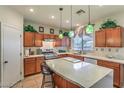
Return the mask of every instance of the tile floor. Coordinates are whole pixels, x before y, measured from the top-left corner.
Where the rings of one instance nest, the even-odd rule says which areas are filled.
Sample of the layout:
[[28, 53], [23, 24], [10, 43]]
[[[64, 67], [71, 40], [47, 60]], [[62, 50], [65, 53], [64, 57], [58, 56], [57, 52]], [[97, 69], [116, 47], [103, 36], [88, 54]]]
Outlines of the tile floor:
[[[24, 80], [20, 81], [11, 88], [41, 88], [42, 80], [42, 74], [37, 74], [35, 75], [29, 76], [24, 78]], [[51, 88], [51, 85], [49, 84], [45, 86], [49, 86], [45, 88]], [[46, 80], [50, 80], [50, 77], [46, 77]], [[124, 86], [122, 87], [123, 89], [124, 87]], [[115, 87], [114, 86], [114, 88], [115, 88]]]
[[[24, 80], [20, 81], [11, 88], [40, 88], [42, 83], [42, 74], [37, 74], [35, 75], [29, 76], [24, 78]], [[51, 79], [48, 77], [46, 77], [46, 79]], [[50, 83], [49, 86], [50, 88]], [[47, 84], [47, 86], [48, 86], [48, 85]]]

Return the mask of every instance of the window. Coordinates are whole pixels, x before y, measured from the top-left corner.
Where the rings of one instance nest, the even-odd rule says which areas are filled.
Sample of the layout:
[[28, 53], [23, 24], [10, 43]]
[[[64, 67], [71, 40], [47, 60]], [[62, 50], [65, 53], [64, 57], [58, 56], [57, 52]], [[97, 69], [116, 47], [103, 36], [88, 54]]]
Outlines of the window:
[[86, 35], [81, 36], [83, 37], [78, 36], [78, 35], [73, 38], [73, 49], [76, 50], [90, 51], [94, 50], [93, 49], [93, 35], [92, 34], [88, 35], [90, 34]]
[[91, 34], [89, 35], [83, 35], [83, 50], [86, 51], [92, 51], [93, 49], [93, 35]]

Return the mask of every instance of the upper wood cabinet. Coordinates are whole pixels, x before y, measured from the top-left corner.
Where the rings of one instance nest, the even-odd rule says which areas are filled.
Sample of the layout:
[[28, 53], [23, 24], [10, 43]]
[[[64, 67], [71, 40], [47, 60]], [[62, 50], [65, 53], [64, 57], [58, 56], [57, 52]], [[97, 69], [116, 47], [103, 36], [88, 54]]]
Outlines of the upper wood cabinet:
[[122, 36], [124, 33], [123, 34], [123, 29], [121, 27], [117, 27], [117, 28], [106, 29], [106, 39], [107, 37], [106, 42], [106, 46], [109, 47], [122, 47], [123, 46], [123, 42], [121, 41], [123, 41]]
[[59, 38], [57, 34], [55, 37], [55, 47], [59, 47], [62, 46], [62, 39]]
[[27, 47], [33, 47], [34, 45], [34, 33], [32, 32], [24, 32], [24, 46]]
[[50, 35], [48, 34], [44, 34], [44, 39], [49, 39], [50, 37]]
[[[62, 39], [59, 39], [58, 35], [50, 34], [44, 34], [29, 32], [24, 32], [24, 47], [42, 47], [42, 41], [45, 39], [54, 39], [55, 41], [54, 45], [55, 47], [59, 47], [62, 46]], [[63, 42], [67, 44], [66, 45], [70, 46], [70, 40], [67, 39], [67, 40]]]
[[101, 31], [96, 31], [95, 34], [95, 47], [104, 47], [105, 45], [105, 30]]
[[44, 38], [44, 35], [43, 34], [35, 33], [35, 46], [38, 47], [42, 47], [42, 42]]
[[124, 33], [123, 28], [119, 27], [115, 28], [111, 28], [103, 29], [99, 31], [96, 31], [95, 34], [95, 46], [98, 47], [120, 47], [124, 46]]

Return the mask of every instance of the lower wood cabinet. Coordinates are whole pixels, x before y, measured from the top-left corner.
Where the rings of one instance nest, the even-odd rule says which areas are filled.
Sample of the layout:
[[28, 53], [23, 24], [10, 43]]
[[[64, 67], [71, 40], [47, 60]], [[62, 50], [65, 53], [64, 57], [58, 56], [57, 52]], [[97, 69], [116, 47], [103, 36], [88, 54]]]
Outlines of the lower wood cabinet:
[[40, 67], [44, 60], [44, 58], [42, 57], [37, 57], [36, 60], [36, 73], [42, 72], [41, 71], [41, 67]]
[[66, 57], [67, 57], [67, 54], [59, 54], [58, 56], [59, 58]]
[[28, 58], [24, 59], [24, 76], [34, 74], [35, 72], [35, 58]]
[[56, 74], [53, 75], [53, 76], [55, 84], [58, 88], [79, 88], [79, 86], [74, 84], [60, 76]]
[[84, 57], [83, 57], [79, 55], [67, 54], [59, 54], [58, 56], [59, 58], [66, 57], [70, 57], [78, 59], [84, 61]]
[[37, 58], [33, 57], [35, 58], [25, 58], [24, 61], [24, 76], [26, 76], [34, 74], [41, 72], [40, 65], [43, 63], [44, 59], [43, 57], [35, 57]]
[[80, 56], [80, 55], [68, 54], [66, 55], [69, 57], [71, 57], [84, 61], [84, 57]]
[[114, 78], [113, 82], [114, 86], [119, 87], [121, 87], [121, 70], [120, 66], [121, 68], [120, 64], [112, 62], [102, 61], [104, 60], [98, 60], [97, 63], [100, 67], [101, 66], [113, 69], [114, 71], [113, 76], [114, 74], [113, 78]]

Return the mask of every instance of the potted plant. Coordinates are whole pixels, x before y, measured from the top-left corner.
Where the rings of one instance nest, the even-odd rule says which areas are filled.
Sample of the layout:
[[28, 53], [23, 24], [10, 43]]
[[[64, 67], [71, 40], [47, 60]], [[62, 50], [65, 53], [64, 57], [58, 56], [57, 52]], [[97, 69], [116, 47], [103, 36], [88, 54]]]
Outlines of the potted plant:
[[33, 26], [29, 25], [25, 26], [24, 27], [24, 31], [27, 32], [37, 32], [34, 28]]
[[112, 20], [108, 19], [103, 23], [102, 22], [100, 29], [113, 28], [120, 27], [120, 26], [116, 24], [116, 20]]

